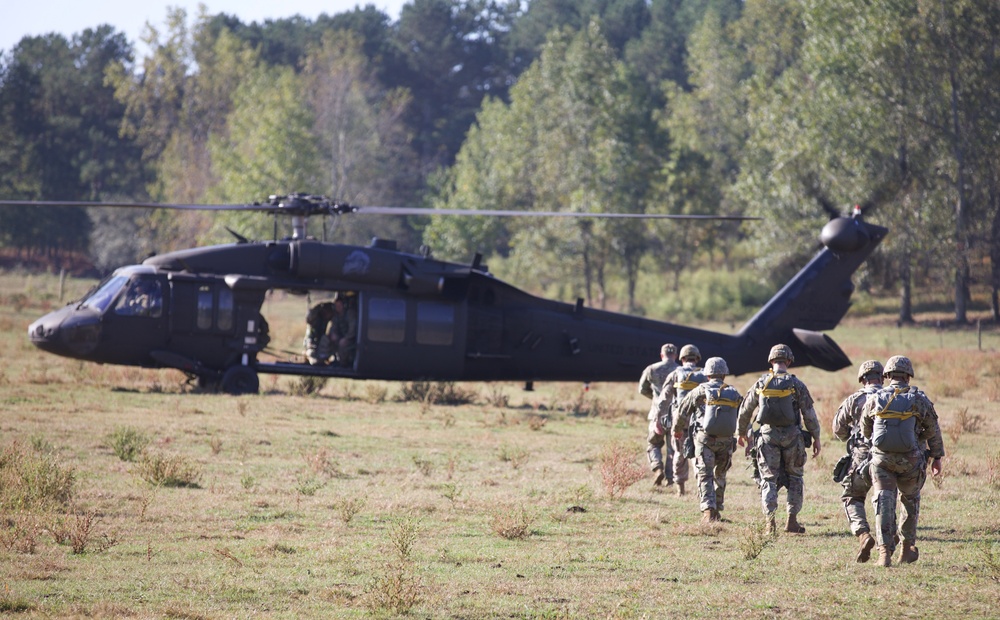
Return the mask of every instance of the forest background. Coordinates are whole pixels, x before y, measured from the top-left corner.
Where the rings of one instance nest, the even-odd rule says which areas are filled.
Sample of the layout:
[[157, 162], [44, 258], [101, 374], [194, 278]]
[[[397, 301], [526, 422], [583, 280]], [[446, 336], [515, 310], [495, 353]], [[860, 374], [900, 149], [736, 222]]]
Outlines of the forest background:
[[[0, 55], [0, 199], [249, 203], [287, 192], [317, 193], [351, 204], [558, 211], [749, 215], [764, 218], [750, 223], [688, 224], [624, 221], [358, 217], [334, 232], [335, 240], [365, 244], [373, 236], [396, 238], [405, 250], [428, 244], [437, 257], [465, 261], [481, 251], [496, 274], [537, 293], [650, 316], [736, 320], [760, 305], [815, 248], [819, 229], [830, 216], [861, 204], [868, 220], [890, 227], [890, 235], [857, 276], [856, 311], [890, 310], [906, 323], [920, 310], [945, 311], [962, 324], [976, 311], [1000, 322], [1000, 5], [990, 0], [799, 0], [416, 0], [404, 6], [396, 23], [372, 5], [314, 20], [299, 17], [247, 24], [230, 15], [171, 11], [142, 37], [149, 54], [136, 58], [136, 44], [108, 25], [76, 34], [27, 37]], [[230, 240], [226, 227], [258, 240], [272, 237], [272, 222], [258, 216], [37, 207], [0, 209], [0, 254], [8, 261], [90, 269], [91, 277], [158, 252]]]

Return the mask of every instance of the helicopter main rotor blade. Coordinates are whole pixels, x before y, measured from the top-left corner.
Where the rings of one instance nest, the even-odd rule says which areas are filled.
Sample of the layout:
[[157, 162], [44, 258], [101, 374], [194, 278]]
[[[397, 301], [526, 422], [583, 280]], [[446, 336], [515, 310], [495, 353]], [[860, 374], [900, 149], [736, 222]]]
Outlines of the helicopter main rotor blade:
[[217, 204], [187, 204], [144, 202], [0, 200], [0, 206], [89, 207], [134, 208], [215, 211], [254, 211], [266, 213], [307, 217], [311, 215], [340, 215], [349, 213], [406, 216], [454, 216], [509, 217], [585, 218], [606, 219], [663, 219], [697, 221], [741, 221], [762, 219], [757, 217], [733, 215], [583, 212], [501, 210], [487, 209], [439, 209], [381, 206], [358, 206], [335, 202], [316, 196], [306, 196], [293, 200], [282, 201], [279, 197], [271, 197], [271, 203]]
[[0, 200], [0, 206], [36, 206], [59, 207], [96, 207], [165, 209], [218, 211], [227, 210], [250, 210], [271, 211], [273, 207], [266, 205], [238, 204], [186, 204], [164, 203], [94, 201], [41, 201], [19, 200]]
[[540, 211], [456, 209], [434, 209], [397, 207], [359, 206], [353, 208], [356, 213], [363, 214], [414, 215], [430, 216], [444, 215], [514, 217], [559, 217], [582, 218], [621, 219], [664, 219], [687, 220], [759, 220], [759, 217], [728, 215], [661, 214], [637, 213], [579, 212]]

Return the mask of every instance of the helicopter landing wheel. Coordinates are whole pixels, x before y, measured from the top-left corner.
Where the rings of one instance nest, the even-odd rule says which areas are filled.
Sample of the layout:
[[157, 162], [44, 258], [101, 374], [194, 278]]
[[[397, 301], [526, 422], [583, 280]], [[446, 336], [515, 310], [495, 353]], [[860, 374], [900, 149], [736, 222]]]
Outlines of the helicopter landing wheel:
[[234, 395], [249, 394], [256, 394], [259, 390], [259, 379], [257, 374], [251, 367], [240, 365], [229, 367], [224, 373], [220, 383], [221, 390], [225, 393]]

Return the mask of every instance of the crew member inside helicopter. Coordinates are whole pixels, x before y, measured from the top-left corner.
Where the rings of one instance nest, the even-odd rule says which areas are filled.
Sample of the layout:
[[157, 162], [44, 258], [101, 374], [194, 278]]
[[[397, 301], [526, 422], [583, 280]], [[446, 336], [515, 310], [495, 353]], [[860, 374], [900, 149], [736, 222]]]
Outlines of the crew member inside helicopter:
[[310, 309], [306, 317], [307, 329], [303, 344], [306, 359], [310, 365], [322, 365], [336, 363], [346, 367], [352, 366], [356, 350], [357, 328], [357, 296], [353, 291], [336, 293], [332, 300], [318, 303]]
[[133, 316], [139, 316], [157, 318], [162, 315], [162, 293], [160, 281], [144, 278], [132, 282], [127, 292], [120, 300], [115, 310], [117, 314]]
[[330, 323], [329, 338], [330, 343], [336, 355], [336, 360], [341, 366], [348, 367], [353, 366], [357, 343], [358, 312], [356, 295], [352, 290], [338, 294], [334, 301], [334, 316]]

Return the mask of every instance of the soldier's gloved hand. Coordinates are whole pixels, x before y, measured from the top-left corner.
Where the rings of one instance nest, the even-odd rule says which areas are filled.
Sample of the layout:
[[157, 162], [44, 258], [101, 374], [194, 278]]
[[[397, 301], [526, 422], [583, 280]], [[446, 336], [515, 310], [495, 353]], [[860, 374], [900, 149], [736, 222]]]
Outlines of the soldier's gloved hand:
[[674, 438], [679, 440], [684, 438], [686, 434], [682, 431], [677, 430], [673, 432], [673, 434]]

